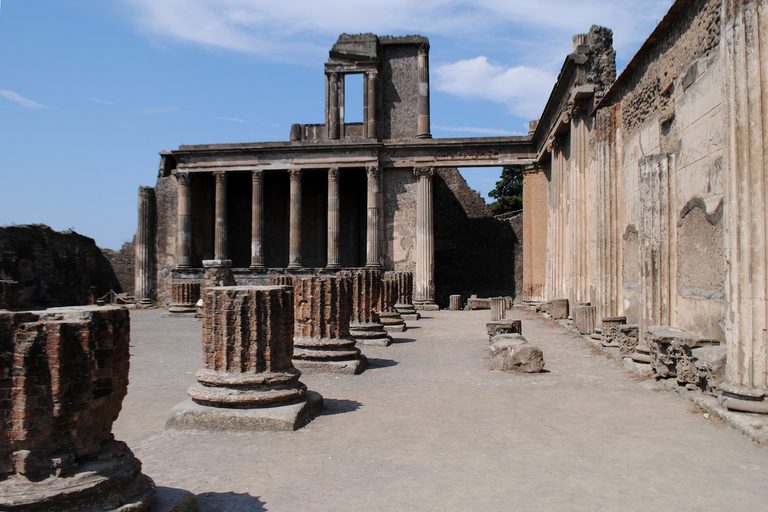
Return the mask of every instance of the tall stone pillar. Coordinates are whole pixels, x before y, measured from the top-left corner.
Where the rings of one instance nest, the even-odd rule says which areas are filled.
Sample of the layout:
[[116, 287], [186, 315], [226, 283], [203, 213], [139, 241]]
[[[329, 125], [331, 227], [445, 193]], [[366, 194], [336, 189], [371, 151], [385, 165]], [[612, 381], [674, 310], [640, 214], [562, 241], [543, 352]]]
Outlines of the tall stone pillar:
[[290, 211], [289, 254], [289, 261], [288, 268], [302, 268], [301, 253], [301, 225], [302, 207], [301, 184], [301, 169], [294, 169], [290, 171]]
[[724, 63], [725, 106], [726, 204], [727, 289], [729, 310], [726, 316], [727, 367], [726, 382], [721, 387], [728, 397], [725, 404], [728, 408], [768, 413], [768, 341], [765, 334], [768, 329], [768, 277], [766, 270], [768, 215], [768, 198], [766, 192], [768, 149], [766, 142], [765, 121], [768, 117], [763, 78], [768, 67], [768, 18], [764, 11], [764, 2], [745, 2], [737, 0], [724, 0], [722, 13], [721, 52]]
[[191, 197], [189, 179], [189, 172], [178, 172], [176, 173], [178, 187], [177, 192], [177, 213], [178, 217], [177, 222], [177, 268], [189, 268], [191, 265]]
[[334, 140], [340, 138], [340, 106], [339, 102], [340, 94], [340, 77], [337, 72], [326, 73], [327, 91], [327, 97], [326, 101], [327, 107], [327, 112], [326, 119], [328, 134], [328, 139]]
[[380, 254], [379, 231], [381, 220], [380, 187], [380, 178], [381, 174], [379, 166], [369, 166], [366, 168], [367, 176], [367, 220], [366, 243], [366, 267], [380, 268]]
[[418, 71], [418, 96], [417, 111], [418, 115], [417, 128], [417, 138], [431, 138], [430, 125], [430, 109], [429, 86], [429, 62], [428, 58], [429, 50], [429, 46], [425, 44], [420, 46], [418, 50], [418, 59], [417, 63]]
[[220, 261], [227, 259], [227, 191], [226, 184], [227, 176], [225, 171], [214, 171], [215, 181], [215, 234], [214, 259]]
[[378, 139], [377, 110], [377, 70], [371, 70], [366, 73], [366, 136], [369, 138]]
[[341, 264], [339, 246], [340, 218], [339, 185], [339, 179], [340, 173], [339, 168], [334, 167], [328, 170], [328, 218], [327, 263], [326, 268], [331, 269], [341, 269]]
[[138, 224], [135, 241], [135, 297], [138, 303], [143, 306], [152, 306], [154, 302], [155, 275], [154, 271], [155, 235], [154, 237], [155, 201], [154, 187], [140, 187], [138, 201]]
[[434, 167], [417, 167], [413, 169], [417, 179], [416, 226], [416, 242], [415, 246], [416, 260], [416, 270], [413, 302], [417, 309], [428, 310], [435, 310], [439, 309], [434, 300], [434, 242], [433, 209], [432, 178], [434, 174]]
[[250, 268], [255, 269], [264, 269], [263, 240], [264, 212], [263, 183], [263, 170], [252, 170], [252, 218], [251, 241], [251, 261]]
[[526, 166], [523, 176], [523, 244], [523, 300], [530, 301], [544, 301], [546, 297], [544, 291], [546, 279], [548, 226], [547, 225], [547, 199], [548, 181], [545, 170], [537, 164]]

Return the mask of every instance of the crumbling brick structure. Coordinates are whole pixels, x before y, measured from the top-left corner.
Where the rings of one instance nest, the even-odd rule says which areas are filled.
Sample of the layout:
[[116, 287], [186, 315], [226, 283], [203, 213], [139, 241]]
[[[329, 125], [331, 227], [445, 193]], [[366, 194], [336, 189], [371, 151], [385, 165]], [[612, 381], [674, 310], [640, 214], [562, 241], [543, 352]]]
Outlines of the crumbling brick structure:
[[340, 276], [349, 277], [352, 283], [352, 317], [350, 325], [350, 333], [359, 343], [364, 344], [382, 346], [388, 346], [392, 341], [391, 337], [385, 331], [379, 317], [377, 309], [382, 287], [382, 271], [373, 269], [360, 269], [352, 272], [344, 271], [339, 273]]
[[0, 313], [0, 420], [3, 424], [0, 439], [0, 510], [111, 510], [117, 506], [132, 510], [146, 510], [155, 496], [154, 483], [140, 472], [141, 464], [124, 444], [115, 440], [111, 431], [127, 392], [129, 363], [130, 319], [127, 309], [82, 307], [74, 309]]

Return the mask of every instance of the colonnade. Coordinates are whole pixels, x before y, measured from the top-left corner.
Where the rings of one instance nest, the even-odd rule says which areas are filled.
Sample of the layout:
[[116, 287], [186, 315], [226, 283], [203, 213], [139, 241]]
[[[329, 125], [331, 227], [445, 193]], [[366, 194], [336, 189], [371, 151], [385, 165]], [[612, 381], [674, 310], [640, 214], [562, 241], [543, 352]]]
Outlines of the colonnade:
[[[414, 171], [417, 181], [415, 303], [429, 305], [434, 303], [434, 249], [432, 179], [434, 172], [433, 167], [416, 167]], [[382, 174], [379, 165], [372, 165], [365, 168], [367, 178], [366, 268], [381, 268], [381, 256], [382, 248], [380, 233], [383, 227]], [[178, 201], [177, 268], [191, 268], [192, 215], [193, 207], [190, 188], [189, 171], [180, 170], [176, 172], [178, 187]], [[339, 245], [341, 225], [340, 218], [339, 167], [332, 167], [327, 170], [328, 187], [327, 202], [327, 250], [326, 269], [337, 270], [341, 268], [340, 249]], [[250, 268], [256, 270], [265, 269], [264, 258], [264, 169], [252, 169], [251, 237], [251, 257]], [[302, 214], [302, 169], [290, 169], [289, 230], [289, 252], [287, 268], [298, 269], [303, 267], [301, 253]], [[213, 172], [215, 185], [214, 260], [228, 260], [227, 243], [227, 176], [230, 171], [218, 170]]]

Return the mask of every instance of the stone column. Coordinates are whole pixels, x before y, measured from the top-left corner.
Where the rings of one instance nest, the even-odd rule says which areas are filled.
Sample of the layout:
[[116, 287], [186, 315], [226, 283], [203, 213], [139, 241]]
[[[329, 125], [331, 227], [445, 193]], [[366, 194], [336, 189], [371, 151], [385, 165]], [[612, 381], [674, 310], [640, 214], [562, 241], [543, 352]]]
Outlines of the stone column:
[[190, 428], [218, 430], [236, 429], [243, 430], [294, 430], [322, 408], [322, 396], [311, 392], [299, 380], [301, 372], [292, 365], [294, 325], [293, 294], [291, 288], [276, 286], [231, 286], [207, 288], [203, 291], [203, 367], [196, 375], [197, 381], [187, 392], [192, 399], [175, 406], [169, 413], [166, 428]]
[[765, 121], [768, 117], [763, 78], [768, 67], [768, 39], [762, 38], [768, 32], [768, 16], [763, 12], [764, 2], [744, 2], [736, 0], [724, 0], [722, 14], [721, 53], [723, 57], [725, 94], [724, 108], [725, 126], [726, 227], [728, 311], [726, 317], [727, 366], [726, 381], [721, 387], [728, 397], [725, 404], [728, 408], [756, 412], [768, 412], [768, 342], [766, 335], [768, 328], [768, 276], [766, 269], [768, 214], [768, 196], [766, 192], [768, 149], [766, 142]]
[[155, 280], [154, 275], [154, 257], [155, 239], [154, 235], [155, 201], [154, 187], [140, 187], [138, 201], [138, 224], [135, 241], [135, 290], [134, 294], [138, 304], [150, 308], [154, 303]]
[[214, 251], [214, 260], [222, 261], [227, 259], [227, 191], [226, 184], [227, 176], [225, 171], [214, 171], [215, 181], [215, 233], [214, 238], [215, 242]]
[[377, 120], [377, 76], [378, 72], [375, 70], [371, 70], [366, 73], [366, 122], [367, 138], [378, 139]]
[[288, 268], [302, 268], [301, 253], [301, 225], [302, 207], [301, 184], [301, 169], [294, 169], [289, 171], [290, 175], [290, 212], [289, 253], [289, 261]]
[[328, 134], [328, 139], [334, 140], [340, 138], [340, 107], [339, 103], [340, 91], [340, 78], [338, 73], [333, 72], [331, 73], [326, 73], [327, 87], [327, 105], [328, 105], [326, 118]]
[[380, 254], [379, 231], [381, 220], [380, 193], [380, 168], [377, 166], [369, 166], [366, 168], [367, 176], [367, 212], [366, 251], [366, 267], [376, 268], [380, 268]]
[[177, 194], [177, 210], [178, 214], [177, 225], [177, 268], [189, 268], [191, 264], [191, 196], [188, 172], [177, 172], [176, 176], [178, 185]]
[[418, 50], [418, 96], [417, 113], [418, 111], [417, 132], [417, 138], [431, 138], [430, 125], [430, 109], [429, 86], [429, 62], [428, 58], [429, 50], [429, 46], [425, 44], [420, 46]]
[[335, 167], [328, 170], [328, 218], [327, 263], [326, 268], [331, 269], [341, 269], [341, 264], [339, 246], [340, 218], [339, 185], [340, 169]]
[[263, 170], [252, 170], [252, 200], [251, 261], [250, 268], [255, 269], [264, 269], [263, 241], [264, 211], [263, 186]]
[[434, 167], [415, 167], [414, 172], [417, 178], [416, 231], [415, 253], [416, 257], [415, 289], [413, 301], [417, 309], [428, 310], [439, 310], [434, 300], [434, 248], [433, 213], [432, 179], [434, 172]]
[[67, 309], [0, 313], [0, 347], [4, 347], [0, 383], [0, 511], [66, 510], [148, 510], [155, 495], [155, 486], [151, 479], [141, 473], [141, 464], [124, 443], [114, 439], [112, 428], [127, 393], [129, 368], [130, 318], [128, 309], [87, 306]]
[[461, 295], [450, 295], [449, 300], [450, 301], [449, 308], [452, 311], [457, 311], [461, 310]]

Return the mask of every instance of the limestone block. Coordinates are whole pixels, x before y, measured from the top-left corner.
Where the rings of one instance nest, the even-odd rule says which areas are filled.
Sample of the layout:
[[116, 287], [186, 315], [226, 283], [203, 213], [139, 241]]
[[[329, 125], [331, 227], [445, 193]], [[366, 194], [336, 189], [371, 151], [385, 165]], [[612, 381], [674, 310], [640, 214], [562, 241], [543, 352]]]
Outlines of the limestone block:
[[615, 317], [606, 317], [602, 319], [601, 344], [606, 347], [613, 346], [618, 346], [618, 339], [620, 326], [626, 324], [627, 320], [625, 316], [619, 316]]
[[512, 334], [522, 334], [521, 320], [504, 319], [502, 320], [486, 323], [486, 330], [490, 341], [496, 335], [509, 333]]
[[507, 338], [506, 335], [500, 335], [505, 336], [492, 343], [489, 349], [490, 357], [490, 362], [489, 369], [493, 371], [511, 371], [529, 373], [536, 373], [541, 371], [544, 367], [544, 360], [542, 351], [539, 348], [529, 345], [523, 337], [519, 335], [511, 335], [515, 338]]
[[618, 326], [618, 332], [613, 340], [619, 345], [622, 356], [630, 356], [635, 350], [638, 344], [639, 336], [639, 326], [636, 324], [626, 324]]
[[704, 392], [714, 393], [725, 378], [725, 373], [727, 354], [727, 346], [715, 346], [696, 348], [691, 351], [694, 360], [694, 364], [698, 374], [698, 381], [697, 386]]
[[552, 318], [556, 320], [559, 319], [564, 319], [568, 318], [569, 312], [569, 304], [568, 299], [554, 299], [549, 301], [547, 311]]
[[471, 296], [467, 301], [467, 308], [470, 310], [474, 310], [491, 309], [490, 299], [486, 298], [478, 298], [475, 296]]
[[0, 355], [0, 407], [0, 511], [52, 510], [145, 510], [153, 500], [155, 487], [151, 479], [141, 473], [141, 464], [123, 442], [115, 441], [111, 430], [127, 391], [129, 363], [130, 319], [128, 310], [118, 308], [78, 307], [29, 312], [0, 313]]
[[594, 330], [596, 317], [596, 307], [585, 305], [579, 305], [573, 307], [573, 317], [574, 325], [581, 335], [591, 334]]
[[723, 405], [730, 410], [760, 414], [768, 414], [768, 390], [760, 388], [755, 388], [744, 386], [740, 386], [724, 382], [718, 385], [724, 397]]
[[490, 299], [491, 313], [491, 321], [496, 321], [501, 320], [505, 318], [505, 305], [503, 297], [495, 297]]
[[462, 305], [461, 307], [462, 302], [461, 295], [451, 295], [449, 298], [449, 309], [452, 311], [457, 311], [462, 309]]
[[698, 387], [699, 376], [695, 366], [692, 353], [692, 349], [708, 346], [719, 346], [719, 341], [688, 333], [676, 327], [662, 326], [652, 326], [647, 329], [645, 340], [648, 345], [653, 361], [654, 372], [658, 378], [676, 377], [680, 384], [691, 384]]

